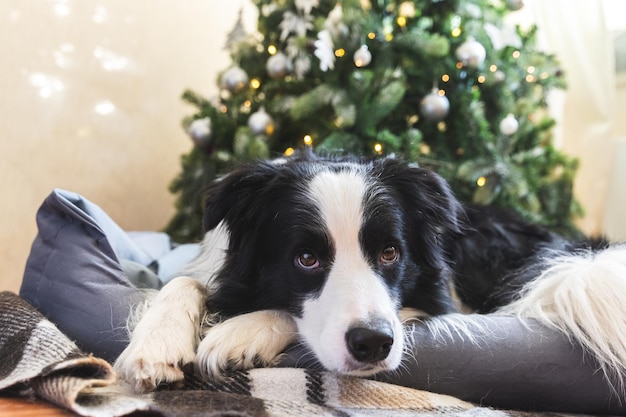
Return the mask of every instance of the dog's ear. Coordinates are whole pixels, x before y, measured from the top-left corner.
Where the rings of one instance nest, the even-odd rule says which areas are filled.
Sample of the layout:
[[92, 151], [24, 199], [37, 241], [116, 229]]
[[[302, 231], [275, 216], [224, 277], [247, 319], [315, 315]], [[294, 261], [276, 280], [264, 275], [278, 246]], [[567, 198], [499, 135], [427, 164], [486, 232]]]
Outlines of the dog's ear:
[[207, 188], [203, 221], [203, 227], [206, 232], [216, 227], [220, 222], [224, 221], [229, 229], [233, 230], [238, 225], [252, 222], [251, 215], [255, 199], [259, 193], [275, 176], [279, 167], [275, 164], [263, 162], [242, 165], [232, 172], [216, 180], [212, 185]]
[[407, 289], [409, 293], [407, 297], [415, 301], [416, 306], [432, 314], [446, 313], [454, 310], [449, 288], [451, 276], [447, 251], [450, 242], [462, 233], [465, 215], [463, 207], [453, 194], [447, 182], [437, 174], [429, 170], [413, 166], [394, 159], [389, 158], [378, 161], [380, 171], [379, 178], [391, 192], [394, 198], [400, 205], [405, 217], [404, 233], [410, 255], [413, 261], [421, 270], [418, 288]]

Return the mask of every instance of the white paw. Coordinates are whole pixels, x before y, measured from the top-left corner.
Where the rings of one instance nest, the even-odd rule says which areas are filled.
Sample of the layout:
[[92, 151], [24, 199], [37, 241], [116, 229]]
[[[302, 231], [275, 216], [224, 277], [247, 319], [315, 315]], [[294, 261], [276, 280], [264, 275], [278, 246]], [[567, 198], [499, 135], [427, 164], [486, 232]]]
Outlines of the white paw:
[[204, 306], [204, 289], [197, 281], [187, 277], [178, 277], [160, 291], [133, 331], [130, 343], [116, 361], [114, 366], [117, 373], [138, 391], [153, 390], [160, 382], [174, 382], [184, 379], [182, 367], [194, 361]]
[[138, 391], [146, 391], [154, 389], [160, 382], [174, 382], [184, 379], [182, 368], [185, 364], [193, 362], [195, 356], [194, 345], [194, 333], [192, 332], [190, 337], [184, 337], [179, 328], [166, 327], [154, 330], [145, 337], [134, 337], [128, 347], [124, 350], [115, 363], [115, 371]]
[[260, 366], [267, 366], [273, 364], [288, 345], [296, 340], [297, 336], [296, 324], [290, 314], [273, 310], [263, 310], [237, 316], [220, 323], [209, 329], [199, 346], [196, 358], [196, 365], [202, 374], [211, 377], [218, 377], [226, 370], [242, 370]]

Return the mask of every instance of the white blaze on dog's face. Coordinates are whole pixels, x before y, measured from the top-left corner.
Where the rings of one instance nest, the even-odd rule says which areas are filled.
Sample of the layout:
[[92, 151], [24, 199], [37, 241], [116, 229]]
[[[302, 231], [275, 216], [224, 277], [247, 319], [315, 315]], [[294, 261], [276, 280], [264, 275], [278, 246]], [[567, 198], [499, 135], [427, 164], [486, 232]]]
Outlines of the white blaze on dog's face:
[[[370, 374], [387, 369], [394, 369], [400, 364], [403, 348], [403, 330], [397, 315], [399, 299], [379, 272], [381, 268], [392, 267], [399, 259], [399, 248], [392, 242], [383, 241], [375, 254], [366, 253], [363, 243], [367, 232], [364, 228], [367, 216], [364, 210], [368, 208], [368, 199], [376, 195], [375, 187], [367, 182], [365, 174], [356, 167], [340, 171], [323, 171], [316, 174], [310, 182], [307, 194], [312, 202], [319, 210], [321, 225], [330, 240], [333, 255], [325, 270], [326, 279], [319, 292], [306, 296], [302, 304], [302, 314], [296, 320], [300, 335], [315, 354], [325, 368], [342, 373], [359, 374]], [[294, 261], [304, 269], [315, 266], [315, 253], [304, 253]]]

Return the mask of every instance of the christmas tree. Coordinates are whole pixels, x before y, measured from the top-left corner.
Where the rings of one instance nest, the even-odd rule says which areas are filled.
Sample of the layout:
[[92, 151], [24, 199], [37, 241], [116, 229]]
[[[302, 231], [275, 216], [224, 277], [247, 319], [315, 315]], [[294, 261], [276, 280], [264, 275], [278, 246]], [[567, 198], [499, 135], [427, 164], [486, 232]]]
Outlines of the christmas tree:
[[192, 241], [201, 238], [202, 190], [217, 176], [242, 161], [290, 154], [299, 148], [310, 147], [323, 154], [396, 155], [437, 171], [449, 181], [461, 201], [510, 207], [525, 218], [563, 233], [574, 233], [573, 219], [582, 211], [572, 196], [572, 182], [578, 163], [553, 147], [551, 131], [555, 122], [547, 113], [546, 93], [552, 88], [565, 88], [564, 76], [555, 57], [538, 50], [535, 45], [536, 26], [526, 29], [505, 24], [506, 15], [524, 6], [522, 0], [256, 0], [259, 11], [258, 32], [247, 34], [239, 20], [228, 37], [227, 47], [232, 57], [232, 65], [219, 74], [220, 97], [210, 101], [191, 91], [184, 92], [183, 99], [197, 107], [197, 113], [182, 122], [196, 145], [182, 159], [182, 172], [171, 184], [171, 191], [177, 195], [177, 211], [166, 229], [177, 241]]

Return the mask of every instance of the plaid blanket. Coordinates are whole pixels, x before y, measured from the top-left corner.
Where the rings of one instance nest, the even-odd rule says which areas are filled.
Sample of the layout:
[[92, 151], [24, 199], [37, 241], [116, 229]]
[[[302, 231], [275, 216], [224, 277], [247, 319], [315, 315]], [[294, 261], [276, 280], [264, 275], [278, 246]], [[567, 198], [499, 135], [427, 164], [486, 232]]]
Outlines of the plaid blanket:
[[182, 384], [175, 387], [164, 387], [152, 393], [140, 395], [133, 393], [116, 379], [110, 364], [103, 360], [84, 353], [49, 321], [16, 294], [1, 292], [0, 300], [0, 395], [4, 392], [43, 399], [81, 415], [97, 417], [120, 416], [139, 411], [158, 416], [241, 416], [261, 417], [298, 416], [382, 416], [386, 417], [407, 416], [445, 416], [528, 417], [537, 414], [514, 411], [503, 411], [477, 406], [455, 398], [364, 379], [340, 376], [316, 371], [287, 368], [255, 369], [247, 372], [236, 373], [219, 382], [202, 380], [190, 372]]

